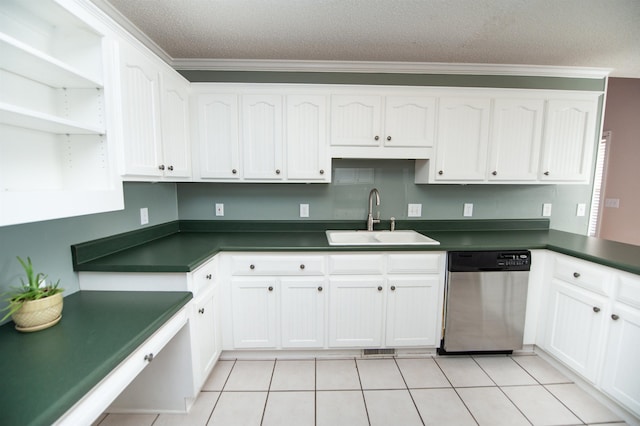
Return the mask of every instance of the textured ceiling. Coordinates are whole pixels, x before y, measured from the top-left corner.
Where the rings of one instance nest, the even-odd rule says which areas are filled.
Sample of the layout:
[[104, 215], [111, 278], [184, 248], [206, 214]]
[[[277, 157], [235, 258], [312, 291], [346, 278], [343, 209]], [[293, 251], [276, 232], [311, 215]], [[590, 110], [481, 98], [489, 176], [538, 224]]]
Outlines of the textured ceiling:
[[640, 78], [640, 0], [197, 0], [95, 0], [98, 4], [107, 1], [174, 59], [316, 60], [329, 61], [374, 61], [541, 65], [613, 68], [612, 76]]

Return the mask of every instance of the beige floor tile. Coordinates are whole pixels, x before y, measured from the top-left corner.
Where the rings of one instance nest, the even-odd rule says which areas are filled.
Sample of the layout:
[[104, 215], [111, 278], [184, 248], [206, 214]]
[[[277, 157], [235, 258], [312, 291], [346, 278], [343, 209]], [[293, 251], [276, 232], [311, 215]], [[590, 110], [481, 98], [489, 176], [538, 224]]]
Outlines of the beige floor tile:
[[156, 419], [158, 414], [108, 414], [102, 421], [99, 425], [102, 426], [151, 426]]
[[410, 390], [423, 421], [426, 426], [476, 426], [475, 421], [454, 389], [450, 388], [441, 388], [439, 389], [414, 389]]
[[267, 392], [222, 392], [207, 426], [259, 426], [261, 422], [267, 396]]
[[316, 363], [316, 388], [319, 390], [360, 390], [361, 387], [355, 360], [351, 359], [348, 360], [318, 360]]
[[527, 355], [521, 356], [513, 356], [512, 359], [525, 369], [536, 380], [541, 384], [569, 383], [572, 381], [548, 363], [548, 362], [537, 356]]
[[495, 386], [495, 384], [483, 370], [476, 363], [472, 358], [466, 357], [437, 357], [435, 360], [451, 383], [455, 387], [467, 387], [490, 386]]
[[371, 426], [379, 426], [400, 425], [405, 426], [422, 425], [422, 421], [412, 400], [408, 390], [371, 390], [363, 392]]
[[538, 383], [531, 375], [510, 357], [502, 356], [478, 356], [473, 358], [493, 381], [499, 386], [524, 385], [533, 385]]
[[358, 371], [363, 389], [406, 389], [405, 383], [396, 364], [394, 359], [390, 358], [389, 359], [357, 360]]
[[533, 386], [510, 386], [502, 388], [503, 391], [507, 396], [520, 410], [529, 420], [535, 426], [569, 425], [580, 424], [580, 420], [549, 392], [541, 385]]
[[529, 422], [510, 400], [506, 397], [498, 387], [475, 387], [473, 388], [460, 388], [456, 389], [461, 398], [473, 416], [480, 426], [530, 426]]
[[315, 423], [315, 396], [313, 391], [307, 391], [303, 392], [270, 392], [268, 396], [262, 426], [313, 426]]
[[612, 422], [621, 421], [620, 417], [607, 408], [575, 384], [555, 384], [544, 386], [585, 423], [595, 423]]
[[206, 425], [214, 409], [216, 403], [220, 394], [219, 392], [200, 392], [200, 393], [189, 413], [185, 414], [161, 414], [153, 424], [153, 426], [201, 426]]
[[209, 391], [222, 391], [225, 383], [233, 366], [236, 361], [228, 360], [225, 360], [217, 362], [211, 373], [205, 382], [202, 390]]
[[318, 391], [316, 394], [316, 426], [366, 426], [369, 424], [367, 414], [365, 407], [363, 393], [359, 390], [353, 391]]
[[271, 380], [275, 361], [236, 361], [225, 386], [225, 391], [268, 391]]
[[451, 384], [438, 366], [433, 358], [427, 358], [413, 359], [403, 358], [396, 361], [409, 388], [434, 388], [451, 387]]
[[315, 360], [289, 361], [278, 360], [276, 363], [270, 389], [272, 391], [288, 390], [292, 391], [315, 390]]

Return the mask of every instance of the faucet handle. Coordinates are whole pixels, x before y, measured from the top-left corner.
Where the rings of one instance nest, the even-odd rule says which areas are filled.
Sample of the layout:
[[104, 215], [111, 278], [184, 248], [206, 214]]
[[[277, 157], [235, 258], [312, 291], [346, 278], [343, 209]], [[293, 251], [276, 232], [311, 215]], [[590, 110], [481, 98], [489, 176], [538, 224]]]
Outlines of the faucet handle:
[[390, 231], [395, 231], [395, 217], [390, 217]]

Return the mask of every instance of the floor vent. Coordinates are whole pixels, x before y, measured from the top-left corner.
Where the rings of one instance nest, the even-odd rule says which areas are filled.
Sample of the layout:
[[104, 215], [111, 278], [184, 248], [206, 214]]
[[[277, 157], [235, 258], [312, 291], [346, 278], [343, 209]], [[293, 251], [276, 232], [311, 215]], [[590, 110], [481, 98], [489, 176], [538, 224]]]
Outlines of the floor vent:
[[363, 352], [363, 356], [387, 355], [395, 355], [396, 350], [392, 348], [388, 349], [364, 349]]

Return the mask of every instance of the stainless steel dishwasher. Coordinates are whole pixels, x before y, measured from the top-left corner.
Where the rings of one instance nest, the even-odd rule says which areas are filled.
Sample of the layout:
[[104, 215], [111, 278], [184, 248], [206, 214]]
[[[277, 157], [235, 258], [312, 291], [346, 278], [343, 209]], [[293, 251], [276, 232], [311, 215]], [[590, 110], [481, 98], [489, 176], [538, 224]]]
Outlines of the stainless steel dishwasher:
[[514, 349], [522, 349], [529, 274], [531, 262], [531, 253], [525, 250], [513, 251], [448, 252], [448, 258], [444, 330], [444, 337], [438, 354], [464, 353], [511, 353]]

